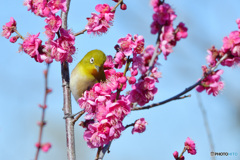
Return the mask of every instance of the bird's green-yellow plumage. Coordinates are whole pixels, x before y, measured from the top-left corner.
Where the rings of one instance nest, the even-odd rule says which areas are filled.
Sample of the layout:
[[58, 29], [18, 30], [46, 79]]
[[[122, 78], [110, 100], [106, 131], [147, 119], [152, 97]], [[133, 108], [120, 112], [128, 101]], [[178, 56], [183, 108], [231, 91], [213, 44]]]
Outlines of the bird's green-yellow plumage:
[[85, 90], [89, 90], [94, 84], [101, 81], [105, 81], [106, 79], [105, 77], [103, 65], [106, 60], [106, 56], [105, 55], [102, 51], [98, 50], [93, 50], [89, 52], [83, 57], [83, 58], [76, 66], [73, 70], [71, 74], [70, 81], [70, 88], [73, 95], [76, 101], [81, 97]]

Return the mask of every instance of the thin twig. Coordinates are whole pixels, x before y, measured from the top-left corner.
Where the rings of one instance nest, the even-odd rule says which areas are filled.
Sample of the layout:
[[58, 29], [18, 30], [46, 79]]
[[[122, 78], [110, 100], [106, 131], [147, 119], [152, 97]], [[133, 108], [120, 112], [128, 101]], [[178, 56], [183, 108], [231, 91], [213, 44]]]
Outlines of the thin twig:
[[186, 150], [185, 146], [179, 157], [177, 158], [180, 159], [182, 157]]
[[[213, 140], [209, 125], [207, 117], [206, 111], [202, 103], [202, 101], [199, 93], [197, 93], [197, 95], [198, 105], [201, 111], [203, 118], [204, 124], [208, 138], [209, 143], [211, 151], [212, 152], [216, 151], [215, 150], [214, 147]], [[211, 156], [212, 160], [215, 160], [215, 156]]]
[[108, 152], [109, 153], [110, 152], [109, 149], [111, 145], [112, 141], [110, 142], [102, 148], [100, 152], [99, 151], [99, 155], [97, 159], [95, 160], [103, 160], [105, 153]]
[[112, 12], [114, 12], [118, 6], [122, 3], [123, 3], [123, 0], [119, 0], [118, 2], [111, 11]]
[[74, 126], [76, 122], [85, 112], [83, 109], [82, 111], [78, 112], [78, 115], [74, 118], [72, 122]]
[[[69, 84], [69, 67], [67, 62], [62, 62], [64, 63], [61, 63], [62, 84], [63, 88], [63, 107], [64, 115], [71, 115], [72, 113], [71, 98], [71, 94]], [[68, 160], [76, 160], [75, 147], [74, 128], [74, 126], [72, 122], [73, 121], [73, 117], [69, 117], [65, 119], [66, 129], [66, 133], [67, 151], [67, 156]], [[61, 13], [62, 23], [62, 28], [67, 29], [67, 20], [70, 3], [71, 0], [66, 0], [67, 11]]]
[[150, 76], [148, 75], [150, 74], [152, 69], [153, 69], [154, 62], [156, 58], [157, 57], [159, 52], [158, 51], [159, 45], [159, 41], [157, 41], [157, 43], [155, 47], [154, 53], [149, 63], [149, 67], [147, 73], [146, 71], [146, 75]]
[[83, 29], [83, 30], [74, 34], [74, 36], [77, 36], [82, 34], [86, 32], [87, 30], [88, 29]]
[[129, 124], [125, 126], [125, 130], [129, 127], [134, 126], [135, 122], [130, 124]]
[[210, 68], [206, 75], [205, 75], [199, 80], [194, 84], [191, 86], [187, 88], [183, 91], [176, 95], [163, 101], [149, 105], [141, 107], [134, 107], [130, 110], [134, 111], [148, 109], [161, 105], [162, 105], [171, 101], [181, 99], [184, 97], [180, 97], [183, 95], [187, 93], [193, 89], [197, 86], [201, 84], [201, 82], [205, 77], [213, 72], [218, 66], [221, 62], [227, 58], [228, 54], [225, 54], [217, 63], [215, 67]]
[[42, 142], [43, 128], [44, 127], [46, 123], [45, 122], [45, 114], [46, 106], [48, 91], [48, 78], [49, 64], [47, 64], [47, 68], [45, 72], [44, 71], [45, 85], [45, 89], [44, 96], [43, 105], [40, 105], [42, 109], [42, 111], [41, 120], [39, 124], [40, 128], [38, 140], [37, 145], [38, 143], [37, 147], [37, 150], [35, 156], [35, 160], [39, 159], [38, 158], [41, 147]]
[[16, 30], [18, 29], [14, 29], [14, 31], [22, 40], [26, 39]]

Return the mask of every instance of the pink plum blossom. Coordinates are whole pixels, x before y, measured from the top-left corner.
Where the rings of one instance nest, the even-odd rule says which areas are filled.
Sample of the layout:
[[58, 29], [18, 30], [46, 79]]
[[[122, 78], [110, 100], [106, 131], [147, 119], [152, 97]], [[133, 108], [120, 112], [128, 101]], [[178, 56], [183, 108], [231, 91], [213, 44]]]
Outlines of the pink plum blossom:
[[104, 64], [104, 69], [113, 69], [114, 67], [113, 57], [110, 55], [108, 55]]
[[100, 13], [99, 16], [101, 18], [103, 18], [107, 21], [112, 21], [114, 17], [114, 12], [110, 11], [114, 8], [112, 7], [111, 7], [107, 4], [98, 4], [97, 6], [96, 4], [95, 10]]
[[175, 13], [169, 4], [165, 3], [164, 3], [160, 5], [159, 6], [157, 10], [156, 11], [154, 15], [153, 13], [153, 20], [158, 22], [161, 25], [171, 24], [172, 21], [176, 18], [176, 14]]
[[50, 27], [52, 32], [56, 33], [59, 29], [62, 24], [62, 21], [60, 16], [56, 15], [52, 15], [50, 16], [45, 19], [45, 21]]
[[74, 45], [75, 43], [75, 36], [71, 32], [70, 30], [66, 30], [62, 28], [61, 27], [60, 32], [61, 36], [57, 40], [51, 41], [52, 48], [51, 55], [57, 61], [61, 61], [63, 63], [65, 61], [71, 63], [73, 59], [72, 60], [72, 55], [74, 54], [76, 50]]
[[207, 52], [209, 53], [206, 58], [207, 62], [208, 62], [210, 67], [214, 67], [216, 65], [217, 61], [217, 57], [219, 56], [219, 51], [214, 47], [216, 46], [212, 46], [212, 48], [208, 49]]
[[117, 52], [114, 59], [115, 67], [119, 69], [123, 67], [122, 66], [126, 63], [126, 57], [124, 53], [120, 51], [121, 52]]
[[131, 76], [137, 76], [138, 74], [138, 70], [136, 69], [129, 68], [130, 72], [131, 72]]
[[172, 26], [163, 26], [162, 29], [162, 33], [160, 35], [160, 43], [159, 47], [162, 51], [165, 59], [166, 60], [168, 55], [172, 52], [174, 51], [172, 49], [175, 45], [175, 43], [174, 30]]
[[[113, 91], [120, 88], [121, 85], [123, 85], [122, 88], [123, 91], [126, 87], [126, 78], [127, 77], [123, 76], [123, 73], [121, 72], [117, 72], [113, 69], [109, 69], [111, 70], [105, 70], [106, 80], [107, 78], [106, 83], [107, 81], [106, 86], [107, 84], [108, 88], [112, 89], [110, 90]], [[124, 78], [125, 80], [123, 81], [121, 80], [123, 80], [122, 77], [126, 77]]]
[[154, 67], [151, 71], [151, 75], [150, 76], [154, 78], [156, 82], [159, 82], [158, 79], [161, 78], [162, 73], [160, 72], [158, 72], [158, 68], [156, 67]]
[[[224, 84], [221, 80], [220, 82], [220, 75], [223, 74], [223, 70], [218, 70], [214, 72], [213, 72], [209, 75], [206, 76], [201, 82], [201, 84], [196, 87], [196, 89], [198, 92], [202, 92], [203, 90], [207, 90], [206, 91], [208, 95], [213, 94], [213, 96], [217, 96], [220, 90], [222, 90], [224, 86]], [[202, 67], [204, 74], [202, 75], [205, 75], [208, 71], [207, 67], [205, 66]]]
[[118, 41], [118, 45], [119, 44], [121, 49], [120, 49], [122, 53], [126, 56], [130, 56], [132, 53], [133, 52], [132, 49], [136, 47], [136, 45], [132, 39], [132, 35], [130, 34], [129, 33], [126, 37], [122, 38], [121, 37]]
[[25, 0], [24, 3], [25, 6], [27, 6], [28, 10], [29, 11], [33, 12], [35, 15], [43, 17], [47, 17], [52, 14], [51, 13], [49, 6], [48, 8], [48, 1], [46, 0]]
[[176, 17], [176, 15], [172, 8], [171, 8], [169, 4], [165, 3], [164, 3], [160, 5], [159, 6], [158, 2], [155, 1], [151, 4], [154, 4], [154, 9], [155, 13], [153, 15], [153, 21], [151, 25], [151, 33], [154, 34], [158, 33], [161, 26], [168, 25], [172, 24], [172, 22]]
[[87, 112], [88, 113], [85, 117], [85, 119], [89, 120], [90, 119], [94, 117], [96, 113], [96, 108], [97, 104], [96, 104], [95, 100], [97, 96], [95, 92], [94, 94], [94, 91], [90, 90], [91, 91], [85, 91], [82, 97], [79, 98], [78, 101], [80, 108], [84, 109], [86, 113]]
[[[141, 73], [142, 74], [144, 75], [147, 71], [149, 67], [148, 68], [149, 64], [149, 63], [153, 55], [155, 48], [153, 45], [150, 45], [146, 47], [144, 51], [141, 55], [142, 61], [143, 64], [139, 66], [139, 69]], [[153, 67], [156, 63], [158, 58], [157, 57], [154, 61]]]
[[145, 40], [144, 40], [143, 36], [139, 35], [141, 36], [135, 35], [134, 34], [133, 40], [134, 38], [135, 46], [136, 46], [133, 51], [133, 53], [139, 54], [143, 52], [144, 48], [144, 44]]
[[86, 141], [88, 146], [91, 148], [95, 148], [103, 146], [105, 144], [106, 144], [108, 136], [107, 138], [104, 134], [98, 133], [98, 126], [101, 124], [99, 123], [88, 124], [88, 129], [85, 131], [83, 136], [85, 140]]
[[141, 133], [145, 131], [146, 129], [147, 122], [146, 122], [144, 118], [142, 118], [138, 119], [136, 122], [135, 120], [134, 126], [132, 130], [132, 134], [134, 134], [136, 132], [137, 133]]
[[157, 21], [153, 21], [150, 27], [151, 27], [151, 33], [153, 34], [157, 34], [159, 31], [161, 27], [161, 26]]
[[121, 123], [122, 122], [117, 123], [114, 125], [112, 125], [108, 119], [104, 119], [99, 122], [96, 122], [88, 125], [87, 129], [84, 133], [84, 138], [86, 142], [87, 140], [87, 144], [90, 148], [94, 148], [101, 147], [105, 144], [109, 143], [112, 140], [120, 137], [121, 131], [125, 130], [124, 129], [124, 128]]
[[160, 1], [158, 0], [151, 0], [150, 3], [152, 5], [154, 12], [157, 12], [158, 10], [159, 4], [160, 6]]
[[11, 35], [16, 29], [16, 22], [13, 17], [11, 17], [9, 22], [7, 22], [4, 26], [3, 24], [2, 30], [3, 28], [2, 35], [3, 36], [8, 39], [9, 39], [9, 38]]
[[114, 114], [118, 119], [123, 120], [123, 119], [126, 115], [130, 113], [130, 111], [131, 111], [129, 106], [126, 101], [118, 100], [116, 102], [112, 103], [108, 106], [107, 105], [109, 112], [110, 112]]
[[137, 70], [139, 67], [140, 69], [142, 65], [143, 67], [143, 63], [142, 54], [136, 55], [138, 54], [134, 54], [132, 60], [132, 67], [130, 68], [131, 74], [132, 75], [134, 75], [138, 73]]
[[48, 6], [53, 14], [57, 13], [59, 10], [63, 10], [61, 11], [66, 12], [67, 9], [66, 4], [66, 0], [49, 0], [48, 2]]
[[162, 33], [160, 35], [160, 40], [162, 41], [166, 40], [168, 42], [175, 41], [174, 33], [174, 29], [172, 25], [168, 25], [170, 26], [163, 26], [162, 29]]
[[101, 35], [99, 34], [106, 33], [108, 29], [112, 24], [112, 22], [114, 18], [114, 12], [111, 12], [112, 8], [107, 4], [99, 4], [95, 7], [96, 11], [97, 11], [101, 13], [99, 15], [95, 13], [91, 13], [91, 18], [87, 18], [88, 22], [88, 23], [85, 28], [86, 29], [88, 34], [92, 34], [90, 33]]
[[157, 88], [155, 86], [155, 79], [151, 77], [144, 77], [144, 79], [142, 79], [139, 81], [134, 85], [132, 85], [132, 89], [129, 94], [130, 95], [129, 98], [132, 103], [138, 102], [137, 103], [141, 106], [142, 106], [147, 103], [151, 100], [153, 100], [154, 96], [157, 92]]
[[25, 6], [27, 6], [28, 10], [29, 11], [33, 12], [35, 15], [43, 17], [47, 17], [58, 12], [59, 10], [63, 10], [61, 11], [66, 12], [66, 0], [25, 0], [24, 3]]
[[184, 23], [180, 22], [177, 27], [176, 40], [178, 41], [182, 38], [186, 38], [188, 35], [187, 30], [188, 30]]
[[164, 57], [165, 60], [167, 60], [167, 56], [171, 53], [173, 52], [173, 48], [172, 50], [173, 47], [168, 41], [164, 40], [162, 41], [161, 41], [160, 45], [159, 45], [161, 50], [162, 50]]
[[240, 43], [240, 35], [239, 31], [234, 31], [230, 33], [229, 37], [224, 37], [223, 40], [223, 45], [222, 49], [225, 51], [229, 50], [229, 49], [233, 48], [233, 46]]
[[22, 50], [33, 58], [35, 58], [36, 61], [41, 63], [42, 61], [43, 63], [43, 59], [41, 58], [41, 54], [43, 54], [41, 50], [42, 47], [41, 42], [42, 44], [42, 40], [38, 38], [38, 37], [40, 33], [39, 33], [35, 35], [30, 35], [26, 38], [24, 40], [20, 50]]
[[48, 17], [45, 19], [45, 21], [47, 24], [45, 27], [46, 31], [45, 32], [48, 37], [53, 40], [55, 36], [55, 34], [59, 29], [62, 24], [62, 21], [60, 17], [55, 15], [52, 15]]
[[193, 140], [191, 140], [188, 136], [185, 142], [185, 148], [188, 152], [189, 153], [193, 155], [197, 154], [196, 153], [195, 144]]
[[151, 3], [155, 12], [153, 15], [153, 21], [151, 25], [151, 33], [154, 34], [160, 34], [159, 39], [159, 48], [163, 53], [165, 60], [167, 60], [167, 56], [171, 53], [173, 52], [173, 47], [176, 46], [177, 41], [178, 41], [183, 38], [186, 38], [188, 34], [187, 32], [187, 28], [184, 23], [180, 22], [175, 30], [173, 27], [173, 22], [177, 16], [176, 15], [174, 11], [169, 4], [160, 1], [154, 0], [152, 0]]

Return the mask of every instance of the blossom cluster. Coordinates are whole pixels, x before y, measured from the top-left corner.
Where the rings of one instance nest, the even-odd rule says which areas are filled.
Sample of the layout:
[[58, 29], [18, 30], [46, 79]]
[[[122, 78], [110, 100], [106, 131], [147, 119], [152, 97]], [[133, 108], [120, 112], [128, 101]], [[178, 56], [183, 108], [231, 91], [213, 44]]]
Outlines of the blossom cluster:
[[61, 11], [66, 12], [66, 0], [25, 0], [24, 3], [25, 6], [27, 6], [28, 10], [29, 11], [33, 12], [35, 15], [43, 17], [48, 17], [56, 13], [60, 10], [63, 10]]
[[[221, 60], [221, 65], [231, 67], [235, 65], [239, 65], [240, 63], [240, 19], [236, 20], [238, 26], [238, 30], [236, 31], [232, 31], [229, 35], [228, 37], [224, 37], [223, 40], [223, 44], [221, 48], [222, 49], [217, 49], [213, 46], [207, 51], [208, 53], [206, 59], [208, 63], [210, 68], [212, 68], [216, 66], [217, 62]], [[202, 66], [204, 79], [202, 80], [200, 85], [196, 87], [196, 88], [198, 92], [203, 92], [201, 91], [206, 90], [207, 94], [213, 94], [213, 97], [214, 96], [218, 95], [219, 91], [223, 89], [224, 85], [220, 78], [222, 78], [219, 76], [223, 74], [223, 70], [218, 70], [214, 72], [209, 72], [209, 70], [206, 66]], [[221, 59], [226, 56], [226, 58], [222, 60]]]
[[[41, 17], [45, 17], [45, 21], [47, 25], [45, 27], [45, 33], [48, 39], [43, 45], [42, 41], [39, 37], [40, 33], [36, 34], [29, 34], [25, 37], [23, 37], [18, 33], [16, 25], [16, 21], [11, 17], [10, 22], [6, 23], [3, 27], [2, 37], [3, 36], [8, 39], [14, 31], [19, 35], [10, 38], [10, 42], [15, 43], [20, 36], [23, 40], [23, 43], [20, 44], [20, 51], [23, 51], [38, 62], [42, 63], [44, 60], [46, 63], [50, 63], [54, 60], [62, 62], [66, 61], [68, 62], [72, 62], [72, 56], [75, 52], [75, 37], [71, 31], [61, 28], [62, 22], [61, 17], [55, 14], [60, 10], [66, 12], [66, 0], [25, 0], [24, 5], [28, 7], [28, 10]], [[56, 34], [58, 34], [58, 38], [54, 40]]]
[[169, 4], [162, 2], [158, 0], [152, 0], [151, 3], [153, 7], [154, 12], [153, 17], [153, 21], [151, 25], [151, 33], [154, 34], [159, 34], [158, 40], [159, 42], [159, 47], [163, 54], [166, 61], [168, 55], [173, 52], [173, 47], [176, 46], [177, 42], [178, 41], [183, 38], [186, 38], [188, 34], [187, 31], [188, 30], [183, 22], [180, 22], [177, 26], [175, 30], [173, 26], [173, 21], [175, 20], [177, 16], [174, 11]]
[[99, 14], [93, 13], [91, 13], [91, 17], [86, 19], [89, 21], [85, 28], [86, 29], [88, 34], [89, 34], [93, 33], [94, 35], [96, 34], [100, 35], [98, 34], [106, 33], [112, 24], [113, 18], [114, 20], [114, 15], [115, 11], [112, 11], [113, 7], [111, 7], [107, 4], [98, 4], [95, 8], [96, 11], [100, 13]]
[[174, 152], [173, 155], [176, 160], [184, 160], [185, 158], [183, 155], [184, 152], [187, 151], [189, 151], [187, 152], [193, 155], [197, 154], [196, 153], [196, 151], [195, 142], [188, 137], [187, 138], [184, 144], [184, 149], [181, 155], [179, 156], [177, 151]]
[[[83, 96], [79, 98], [78, 102], [81, 108], [84, 109], [87, 114], [85, 116], [85, 122], [80, 123], [86, 128], [84, 134], [84, 138], [87, 142], [88, 146], [91, 148], [101, 147], [107, 144], [111, 141], [120, 137], [121, 133], [125, 128], [122, 122], [126, 116], [130, 113], [134, 103], [141, 105], [145, 104], [152, 100], [157, 92], [155, 85], [159, 76], [147, 76], [144, 72], [136, 83], [136, 77], [141, 68], [146, 67], [146, 57], [152, 56], [149, 46], [144, 50], [144, 38], [141, 36], [128, 34], [126, 37], [119, 39], [116, 48], [117, 52], [115, 57], [107, 56], [107, 59], [104, 65], [106, 80], [105, 82], [97, 83], [88, 91], [85, 91]], [[141, 133], [145, 131], [147, 123], [143, 117], [135, 122], [131, 133]], [[131, 85], [133, 89], [125, 94], [120, 94], [127, 88], [127, 81]], [[121, 69], [125, 64], [125, 72], [117, 72], [116, 69]], [[127, 77], [126, 73], [129, 69], [131, 77]], [[155, 71], [153, 75], [160, 75]], [[131, 62], [132, 66], [128, 68]], [[135, 82], [132, 77], [135, 77]]]

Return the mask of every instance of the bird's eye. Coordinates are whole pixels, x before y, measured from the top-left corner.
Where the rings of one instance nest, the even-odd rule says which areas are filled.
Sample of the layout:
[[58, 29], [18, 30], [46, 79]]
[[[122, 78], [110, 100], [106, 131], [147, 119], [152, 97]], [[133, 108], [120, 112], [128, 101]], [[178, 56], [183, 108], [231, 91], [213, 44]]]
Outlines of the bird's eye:
[[94, 62], [94, 58], [93, 57], [90, 59], [90, 63], [93, 63]]

